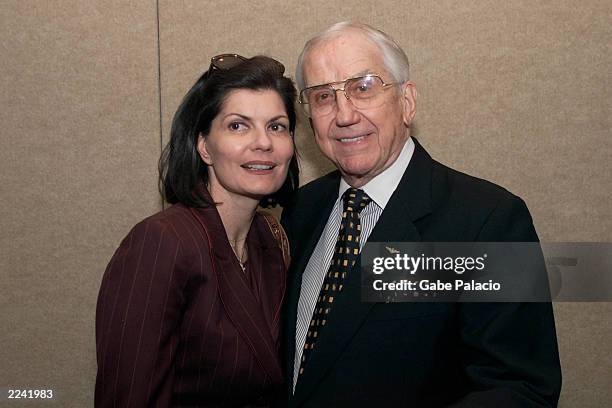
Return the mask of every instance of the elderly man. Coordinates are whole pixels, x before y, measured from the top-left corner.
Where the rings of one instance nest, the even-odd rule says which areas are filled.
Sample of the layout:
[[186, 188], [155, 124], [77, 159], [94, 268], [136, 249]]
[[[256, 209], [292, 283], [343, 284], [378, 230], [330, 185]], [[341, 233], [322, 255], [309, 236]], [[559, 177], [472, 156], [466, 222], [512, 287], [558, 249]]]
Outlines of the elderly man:
[[297, 77], [301, 102], [310, 118], [315, 140], [323, 154], [335, 164], [337, 170], [303, 187], [283, 215], [283, 222], [292, 245], [292, 261], [285, 311], [284, 353], [289, 406], [318, 407], [372, 407], [505, 406], [528, 407], [557, 406], [561, 379], [553, 316], [550, 303], [361, 303], [358, 252], [365, 242], [538, 241], [531, 218], [523, 201], [502, 188], [458, 172], [435, 162], [409, 132], [416, 108], [416, 86], [409, 81], [408, 60], [401, 48], [385, 33], [359, 23], [337, 23], [306, 43], [298, 62]]

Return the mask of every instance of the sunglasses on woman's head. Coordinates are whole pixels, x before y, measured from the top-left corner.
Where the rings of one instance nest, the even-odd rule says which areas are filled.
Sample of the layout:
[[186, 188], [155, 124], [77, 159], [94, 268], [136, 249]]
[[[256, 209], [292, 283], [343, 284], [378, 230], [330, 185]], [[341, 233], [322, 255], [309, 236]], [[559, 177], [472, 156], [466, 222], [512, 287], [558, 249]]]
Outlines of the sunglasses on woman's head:
[[208, 70], [227, 70], [232, 68], [242, 63], [248, 59], [237, 54], [221, 54], [211, 58], [210, 69]]
[[[214, 70], [228, 70], [234, 68], [249, 59], [243, 56], [233, 53], [229, 53], [227, 54], [222, 54], [212, 57], [209, 70], [210, 73]], [[285, 69], [284, 65], [274, 59], [270, 59], [278, 65], [281, 75], [284, 73]]]

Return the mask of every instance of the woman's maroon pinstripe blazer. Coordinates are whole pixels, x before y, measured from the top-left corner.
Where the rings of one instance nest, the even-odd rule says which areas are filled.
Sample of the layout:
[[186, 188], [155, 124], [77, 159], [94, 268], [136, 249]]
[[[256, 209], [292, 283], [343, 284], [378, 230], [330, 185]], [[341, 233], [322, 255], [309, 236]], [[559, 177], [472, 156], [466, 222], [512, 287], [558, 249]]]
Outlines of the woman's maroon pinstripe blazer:
[[262, 216], [256, 215], [247, 237], [249, 256], [247, 274], [243, 273], [232, 251], [216, 207], [196, 209], [177, 204], [139, 223], [123, 241], [108, 265], [101, 285], [96, 314], [96, 343], [98, 368], [95, 393], [96, 407], [137, 407], [266, 405], [274, 398], [283, 382], [279, 360], [279, 315], [285, 287], [286, 273], [281, 252]]

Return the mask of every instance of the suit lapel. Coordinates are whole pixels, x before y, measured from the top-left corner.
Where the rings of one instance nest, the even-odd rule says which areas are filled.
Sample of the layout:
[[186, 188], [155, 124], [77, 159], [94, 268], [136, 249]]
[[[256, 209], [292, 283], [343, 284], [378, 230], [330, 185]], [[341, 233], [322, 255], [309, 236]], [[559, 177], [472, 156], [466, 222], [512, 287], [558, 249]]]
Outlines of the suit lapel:
[[[213, 271], [217, 279], [219, 296], [224, 309], [230, 319], [244, 340], [248, 344], [256, 358], [273, 382], [282, 382], [282, 373], [268, 320], [264, 316], [263, 310], [255, 295], [250, 288], [248, 282], [241, 269], [227, 239], [226, 233], [218, 213], [214, 207], [199, 209], [190, 209], [204, 229], [210, 249]], [[262, 248], [258, 248], [251, 253], [253, 263], [261, 262], [261, 257], [257, 252]]]
[[286, 377], [290, 396], [293, 391], [293, 369], [294, 363], [297, 308], [300, 295], [302, 276], [312, 253], [324, 229], [337, 197], [340, 179], [339, 173], [335, 172], [329, 175], [316, 195], [308, 196], [298, 206], [304, 211], [293, 216], [298, 219], [311, 221], [301, 224], [305, 227], [297, 231], [292, 243], [293, 256], [289, 272], [288, 289], [286, 296], [285, 313], [286, 318], [282, 334]]
[[[342, 294], [335, 303], [328, 319], [328, 328], [322, 332], [310, 357], [306, 368], [296, 387], [294, 401], [297, 405], [306, 398], [333, 365], [366, 318], [374, 303], [361, 303], [361, 286], [360, 261], [358, 260], [348, 277]], [[407, 169], [368, 239], [368, 242], [419, 242], [422, 237], [413, 222], [431, 213], [431, 174], [433, 161], [415, 139], [415, 151]]]
[[432, 212], [431, 185], [433, 160], [414, 137], [415, 149], [409, 164], [398, 186], [393, 194], [370, 236], [367, 242], [385, 242], [402, 241], [409, 242], [420, 235], [414, 224], [414, 222]]

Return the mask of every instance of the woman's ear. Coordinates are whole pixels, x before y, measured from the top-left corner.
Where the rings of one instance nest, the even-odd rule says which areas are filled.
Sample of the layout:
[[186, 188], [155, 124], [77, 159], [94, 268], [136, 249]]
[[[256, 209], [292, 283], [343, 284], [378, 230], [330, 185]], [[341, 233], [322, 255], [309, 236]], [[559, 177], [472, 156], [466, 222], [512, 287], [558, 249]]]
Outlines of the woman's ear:
[[205, 137], [201, 134], [199, 134], [197, 144], [197, 149], [199, 154], [201, 158], [207, 165], [211, 165], [213, 164], [212, 159], [207, 149]]

